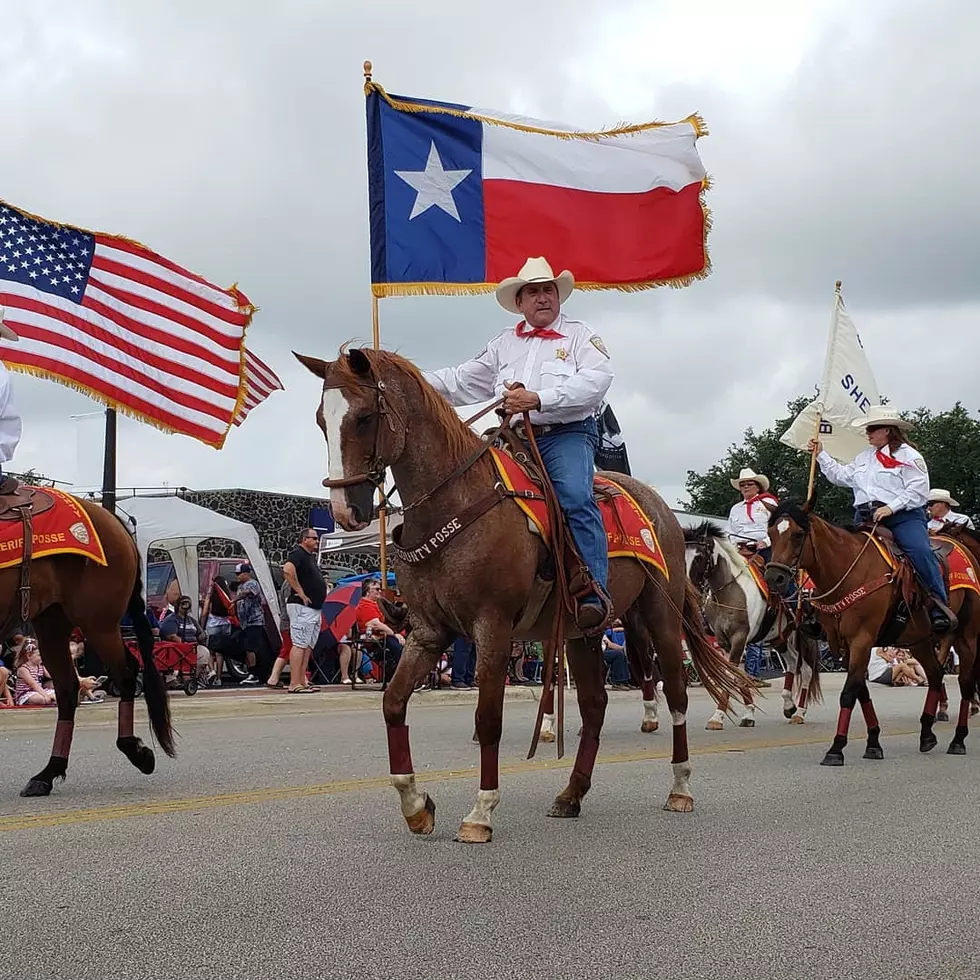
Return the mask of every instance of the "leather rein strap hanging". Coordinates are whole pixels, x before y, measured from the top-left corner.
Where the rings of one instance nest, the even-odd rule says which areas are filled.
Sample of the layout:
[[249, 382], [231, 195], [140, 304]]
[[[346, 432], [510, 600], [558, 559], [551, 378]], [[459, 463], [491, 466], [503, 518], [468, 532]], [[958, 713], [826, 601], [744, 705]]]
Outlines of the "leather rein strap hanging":
[[[21, 583], [19, 587], [20, 601], [20, 626], [26, 627], [29, 622], [30, 614], [31, 584], [31, 566], [33, 551], [33, 509], [31, 503], [26, 503], [13, 509], [19, 514], [23, 527], [23, 539], [21, 567]], [[0, 635], [7, 635], [16, 623], [16, 611], [12, 609], [8, 614], [4, 623], [0, 630]]]

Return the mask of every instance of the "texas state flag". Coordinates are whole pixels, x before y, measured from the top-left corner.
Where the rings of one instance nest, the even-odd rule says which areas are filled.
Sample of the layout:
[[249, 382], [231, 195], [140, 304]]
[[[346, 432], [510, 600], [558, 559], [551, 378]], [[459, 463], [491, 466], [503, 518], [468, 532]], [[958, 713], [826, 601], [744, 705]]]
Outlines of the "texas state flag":
[[594, 133], [485, 109], [393, 96], [371, 81], [367, 86], [368, 156], [373, 290], [376, 295], [483, 291], [518, 271], [529, 256], [544, 255], [555, 269], [570, 269], [579, 287], [636, 289], [668, 283], [682, 285], [706, 275], [710, 269], [706, 246], [708, 215], [702, 199], [708, 182], [695, 143], [706, 132], [698, 116], [673, 124], [647, 123]]

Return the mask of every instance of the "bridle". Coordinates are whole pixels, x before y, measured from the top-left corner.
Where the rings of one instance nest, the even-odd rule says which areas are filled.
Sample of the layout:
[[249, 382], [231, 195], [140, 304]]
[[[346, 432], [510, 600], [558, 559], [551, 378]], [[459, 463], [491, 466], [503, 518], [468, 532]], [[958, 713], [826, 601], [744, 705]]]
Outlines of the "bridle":
[[[356, 381], [338, 385], [324, 385], [323, 390], [340, 390], [354, 385], [376, 391], [375, 413], [378, 419], [373, 450], [365, 470], [352, 476], [336, 479], [324, 479], [321, 484], [325, 488], [330, 489], [369, 485], [381, 495], [380, 506], [388, 506], [392, 495], [398, 490], [394, 484], [390, 492], [386, 493], [384, 487], [386, 472], [389, 466], [381, 451], [383, 423], [387, 423], [389, 431], [395, 432], [392, 416], [398, 421], [407, 437], [409, 427], [404, 418], [386, 397], [387, 386], [381, 378], [369, 381]], [[500, 426], [470, 455], [449, 474], [428, 491], [409, 503], [402, 503], [401, 508], [403, 513], [410, 511], [429, 499], [440, 489], [471, 468], [487, 451], [503, 430], [510, 424], [511, 418], [510, 414], [503, 416]], [[499, 408], [503, 403], [502, 397], [465, 421], [464, 425], [470, 425], [485, 415]]]

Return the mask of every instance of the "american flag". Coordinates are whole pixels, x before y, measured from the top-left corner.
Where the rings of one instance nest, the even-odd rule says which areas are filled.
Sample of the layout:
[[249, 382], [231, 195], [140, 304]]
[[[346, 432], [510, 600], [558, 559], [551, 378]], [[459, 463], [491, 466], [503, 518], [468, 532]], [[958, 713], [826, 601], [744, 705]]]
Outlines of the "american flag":
[[222, 289], [138, 243], [122, 237], [86, 231], [32, 216], [0, 200], [0, 306], [6, 307], [6, 324], [17, 332], [20, 342], [0, 344], [0, 358], [11, 369], [62, 382], [120, 411], [168, 431], [185, 434], [220, 449], [233, 422], [240, 423], [246, 413], [280, 383], [272, 372], [244, 349], [244, 335], [255, 308], [236, 287]]

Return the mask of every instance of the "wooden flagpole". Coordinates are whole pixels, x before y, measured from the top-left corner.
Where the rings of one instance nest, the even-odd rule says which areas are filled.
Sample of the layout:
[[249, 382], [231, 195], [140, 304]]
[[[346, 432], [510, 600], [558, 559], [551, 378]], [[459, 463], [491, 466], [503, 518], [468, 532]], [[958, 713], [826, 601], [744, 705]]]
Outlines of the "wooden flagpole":
[[[379, 534], [379, 567], [381, 574], [381, 584], [382, 590], [387, 590], [388, 585], [387, 574], [387, 546], [386, 537], [387, 531], [386, 508], [384, 504], [384, 498], [382, 493], [378, 508]], [[380, 334], [379, 301], [372, 288], [372, 335], [373, 347], [376, 351], [380, 349]], [[373, 70], [372, 61], [366, 60], [363, 64], [363, 72], [365, 84], [371, 81]]]
[[[815, 481], [816, 464], [817, 452], [815, 448], [811, 451], [811, 456], [809, 472], [809, 477], [806, 501], [809, 502], [812, 498]], [[818, 414], [815, 425], [813, 440], [819, 441], [822, 418], [822, 414]], [[838, 280], [835, 285], [835, 315], [841, 291], [842, 282]]]

